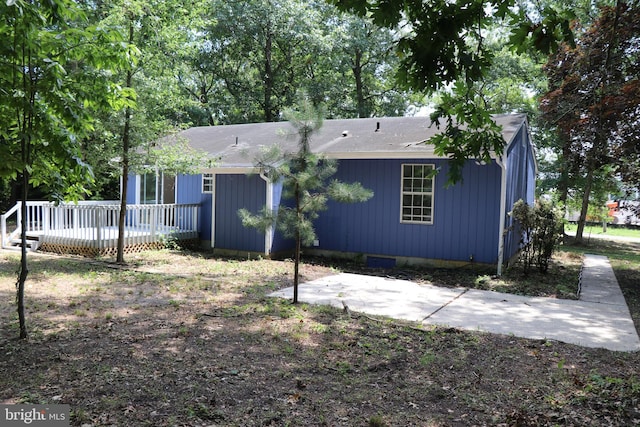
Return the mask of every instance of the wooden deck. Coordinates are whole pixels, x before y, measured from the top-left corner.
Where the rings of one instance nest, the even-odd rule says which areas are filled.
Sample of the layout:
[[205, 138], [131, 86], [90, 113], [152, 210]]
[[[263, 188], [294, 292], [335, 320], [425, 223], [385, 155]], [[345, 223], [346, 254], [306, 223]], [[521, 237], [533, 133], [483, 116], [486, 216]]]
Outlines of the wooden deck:
[[[114, 255], [117, 249], [120, 206], [118, 202], [96, 202], [56, 205], [46, 202], [29, 202], [27, 208], [27, 229], [26, 233], [31, 249], [60, 253], [79, 254], [89, 256]], [[164, 204], [160, 205], [128, 205], [125, 218], [124, 248], [127, 253], [164, 247], [170, 241], [196, 241], [198, 237], [198, 216], [199, 206], [195, 204], [181, 205]], [[15, 248], [20, 246], [20, 206], [18, 205], [0, 217], [0, 223], [3, 248]], [[14, 216], [15, 229], [10, 232], [8, 224]]]

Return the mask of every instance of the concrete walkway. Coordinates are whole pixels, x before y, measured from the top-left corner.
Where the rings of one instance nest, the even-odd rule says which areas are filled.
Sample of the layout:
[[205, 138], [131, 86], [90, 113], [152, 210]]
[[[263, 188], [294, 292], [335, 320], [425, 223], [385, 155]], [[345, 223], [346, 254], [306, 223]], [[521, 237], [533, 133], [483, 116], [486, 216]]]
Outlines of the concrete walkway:
[[[580, 300], [567, 300], [537, 297], [533, 298], [495, 292], [460, 288], [444, 288], [428, 285], [420, 285], [409, 281], [343, 273], [299, 285], [299, 300], [306, 303], [331, 305], [338, 307], [348, 306], [350, 310], [429, 324], [446, 325], [468, 330], [477, 330], [535, 339], [550, 339], [583, 346], [620, 351], [640, 351], [640, 341], [625, 301], [607, 258], [602, 256], [586, 255], [582, 272]], [[270, 294], [275, 297], [292, 298], [292, 287]]]

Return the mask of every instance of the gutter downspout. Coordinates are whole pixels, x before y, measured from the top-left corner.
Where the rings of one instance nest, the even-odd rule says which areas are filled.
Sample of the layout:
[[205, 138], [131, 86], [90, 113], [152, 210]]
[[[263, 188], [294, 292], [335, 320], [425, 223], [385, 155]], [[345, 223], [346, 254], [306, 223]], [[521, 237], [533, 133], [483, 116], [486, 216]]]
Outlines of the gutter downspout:
[[[266, 189], [266, 204], [267, 208], [271, 211], [273, 210], [273, 184], [269, 179], [264, 173], [261, 169], [259, 176], [265, 181]], [[265, 245], [264, 254], [269, 257], [273, 242], [273, 230], [271, 225], [265, 230]]]
[[[216, 194], [217, 196], [216, 187], [216, 173], [212, 173], [212, 192], [211, 197], [212, 195], [211, 210], [211, 241], [210, 245], [211, 249], [215, 249], [215, 229], [216, 207]], [[177, 191], [177, 185], [176, 188]]]
[[507, 169], [507, 153], [505, 148], [505, 152], [500, 157], [496, 157], [496, 162], [502, 170], [501, 175], [500, 211], [499, 229], [498, 240], [498, 261], [496, 275], [501, 277], [504, 258], [504, 234], [506, 210], [506, 185], [507, 175], [506, 177]]

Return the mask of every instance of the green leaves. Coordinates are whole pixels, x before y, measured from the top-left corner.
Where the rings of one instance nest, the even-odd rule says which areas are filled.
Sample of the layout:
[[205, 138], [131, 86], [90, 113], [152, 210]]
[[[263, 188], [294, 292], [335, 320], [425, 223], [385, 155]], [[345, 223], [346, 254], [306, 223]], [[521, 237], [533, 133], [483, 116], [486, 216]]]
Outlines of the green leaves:
[[288, 111], [287, 116], [299, 136], [298, 152], [282, 155], [279, 149], [275, 148], [264, 151], [256, 162], [256, 166], [274, 182], [283, 181], [282, 198], [292, 200], [292, 207], [285, 203], [279, 205], [276, 213], [268, 206], [255, 216], [243, 209], [238, 212], [243, 224], [264, 231], [275, 224], [278, 230], [286, 237], [296, 240], [294, 286], [294, 304], [297, 300], [298, 268], [300, 259], [301, 245], [310, 246], [316, 238], [314, 221], [319, 217], [319, 213], [327, 209], [328, 200], [332, 199], [341, 202], [364, 202], [373, 196], [372, 192], [363, 188], [359, 183], [347, 184], [334, 179], [330, 183], [326, 183], [337, 171], [337, 162], [312, 153], [310, 149], [310, 141], [312, 136], [320, 127], [322, 123], [321, 113], [311, 105], [307, 98], [300, 101], [301, 111]]
[[429, 139], [428, 143], [434, 144], [436, 154], [443, 157], [448, 157], [450, 167], [447, 178], [447, 184], [451, 185], [462, 180], [462, 171], [469, 158], [489, 164], [492, 160], [492, 155], [500, 156], [503, 151], [505, 142], [502, 136], [500, 127], [493, 120], [491, 115], [484, 106], [483, 100], [479, 97], [473, 97], [473, 92], [469, 92], [463, 83], [459, 82], [454, 87], [452, 93], [444, 93], [441, 101], [431, 116], [431, 120], [440, 128], [440, 121], [444, 120], [446, 125], [444, 131]]
[[550, 201], [540, 200], [533, 206], [529, 206], [521, 199], [514, 203], [512, 210], [509, 214], [518, 224], [520, 235], [521, 252], [520, 259], [523, 265], [524, 273], [528, 273], [532, 266], [536, 266], [541, 272], [547, 272], [550, 261], [557, 244], [561, 242], [563, 234], [562, 223], [563, 211], [555, 206]]
[[251, 213], [246, 209], [243, 208], [238, 211], [238, 214], [244, 227], [254, 228], [263, 232], [265, 232], [276, 223], [276, 216], [273, 211], [265, 207], [256, 215]]
[[488, 4], [481, 0], [452, 1], [442, 0], [414, 1], [399, 2], [390, 0], [330, 0], [340, 8], [362, 16], [369, 14], [377, 24], [396, 29], [398, 38], [397, 51], [401, 58], [400, 81], [415, 89], [433, 91], [459, 80], [474, 82], [481, 78], [491, 63], [491, 53], [484, 45], [488, 27], [499, 20], [506, 21], [507, 26], [512, 28], [511, 44], [520, 51], [529, 48], [529, 40], [535, 48], [545, 53], [555, 50], [559, 41], [572, 41], [573, 37], [569, 24], [573, 16], [570, 11], [558, 11], [554, 8], [547, 6], [536, 12], [534, 16], [542, 16], [540, 21], [532, 21], [514, 0], [499, 0]]
[[350, 203], [363, 202], [373, 197], [373, 192], [370, 190], [365, 188], [359, 183], [344, 183], [334, 179], [327, 188], [327, 192], [330, 198], [341, 203]]
[[202, 151], [195, 150], [184, 140], [179, 140], [174, 142], [165, 141], [161, 142], [156, 145], [151, 147], [145, 159], [144, 165], [138, 169], [142, 171], [155, 173], [158, 169], [168, 175], [189, 174], [193, 175], [201, 172], [202, 168], [208, 168], [212, 167], [214, 162]]
[[[463, 165], [469, 158], [487, 162], [491, 153], [501, 153], [504, 142], [500, 136], [500, 128], [494, 124], [489, 115], [491, 108], [479, 95], [484, 86], [496, 85], [490, 75], [501, 63], [495, 63], [494, 51], [490, 45], [491, 38], [510, 30], [509, 45], [517, 52], [540, 52], [547, 54], [557, 49], [561, 41], [574, 42], [569, 20], [573, 17], [570, 6], [565, 10], [538, 3], [519, 3], [513, 0], [499, 0], [488, 3], [482, 0], [412, 0], [401, 2], [389, 0], [329, 0], [340, 8], [363, 16], [369, 14], [377, 24], [393, 28], [397, 37], [396, 52], [400, 59], [398, 79], [403, 86], [428, 93], [438, 92], [442, 99], [431, 118], [444, 121], [444, 132], [430, 141], [436, 144], [436, 153], [450, 158], [449, 184], [460, 180]], [[516, 87], [512, 90], [528, 91], [523, 87]]]
[[513, 29], [509, 40], [512, 45], [513, 49], [520, 53], [526, 52], [527, 50], [532, 48], [546, 55], [557, 51], [560, 42], [564, 42], [571, 46], [575, 46], [574, 36], [570, 26], [571, 20], [575, 19], [575, 14], [570, 10], [564, 10], [560, 12], [549, 6], [545, 6], [541, 12], [542, 20], [535, 22], [530, 20], [523, 14], [514, 14], [512, 17]]
[[87, 25], [86, 16], [76, 3], [64, 0], [31, 3], [19, 1], [0, 5], [3, 19], [0, 25], [0, 37], [11, 42], [0, 45], [0, 88], [0, 120], [8, 125], [3, 136], [7, 143], [0, 147], [3, 158], [20, 159], [13, 163], [11, 170], [5, 169], [1, 174], [15, 176], [16, 172], [29, 173], [33, 185], [45, 186], [53, 198], [77, 198], [86, 196], [93, 181], [91, 169], [82, 159], [80, 141], [93, 131], [96, 113], [117, 105], [122, 93], [109, 85], [108, 73], [124, 65], [122, 60], [129, 48], [122, 44], [122, 37], [117, 30]]

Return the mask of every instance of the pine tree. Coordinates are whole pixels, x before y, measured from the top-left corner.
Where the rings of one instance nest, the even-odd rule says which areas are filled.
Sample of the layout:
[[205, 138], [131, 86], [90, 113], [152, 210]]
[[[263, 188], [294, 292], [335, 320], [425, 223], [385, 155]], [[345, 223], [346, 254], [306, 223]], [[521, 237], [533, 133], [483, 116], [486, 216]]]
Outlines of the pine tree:
[[294, 268], [294, 288], [293, 303], [298, 303], [299, 265], [303, 245], [311, 245], [316, 238], [314, 223], [320, 212], [327, 209], [327, 203], [329, 199], [344, 203], [364, 202], [373, 196], [373, 192], [365, 188], [359, 183], [346, 183], [331, 178], [337, 171], [337, 162], [311, 151], [310, 144], [312, 135], [318, 131], [322, 124], [322, 117], [320, 112], [312, 107], [308, 101], [304, 101], [300, 112], [291, 111], [287, 112], [287, 118], [299, 136], [298, 151], [294, 153], [281, 153], [277, 147], [273, 147], [264, 153], [256, 162], [256, 167], [273, 182], [283, 181], [283, 198], [293, 200], [292, 207], [281, 205], [276, 212], [266, 206], [256, 216], [245, 209], [240, 209], [239, 214], [244, 226], [257, 228], [265, 232], [275, 223], [276, 227], [285, 237], [295, 239]]

